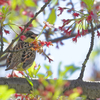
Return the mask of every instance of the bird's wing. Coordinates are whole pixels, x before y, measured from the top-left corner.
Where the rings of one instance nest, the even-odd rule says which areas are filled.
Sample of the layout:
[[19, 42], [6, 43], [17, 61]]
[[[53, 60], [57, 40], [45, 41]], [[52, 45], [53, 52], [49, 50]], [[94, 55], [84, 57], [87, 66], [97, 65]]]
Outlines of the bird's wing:
[[12, 57], [13, 54], [9, 53], [7, 57], [6, 63], [8, 68], [9, 64], [10, 65]]
[[[6, 70], [12, 69], [21, 70], [25, 70], [29, 68], [32, 64], [34, 60], [36, 55], [36, 51], [31, 49], [31, 48], [24, 49], [25, 47], [29, 47], [29, 43], [25, 42], [20, 42], [12, 49], [15, 50], [23, 49], [23, 50], [16, 52], [12, 52], [9, 56], [7, 60], [7, 64], [8, 68]], [[23, 66], [20, 66], [21, 65]]]
[[[20, 62], [21, 61], [21, 57], [22, 53], [21, 55], [22, 51], [17, 51], [19, 52], [13, 52], [9, 53], [6, 61], [7, 65], [7, 69], [6, 70], [12, 69], [17, 66]], [[12, 50], [13, 51], [15, 51], [23, 48], [23, 42], [18, 42], [14, 47]]]
[[36, 56], [36, 51], [31, 49], [32, 48], [28, 48], [25, 52], [24, 50], [22, 54], [21, 60], [23, 63], [23, 69], [29, 69], [27, 68], [31, 67], [32, 64]]

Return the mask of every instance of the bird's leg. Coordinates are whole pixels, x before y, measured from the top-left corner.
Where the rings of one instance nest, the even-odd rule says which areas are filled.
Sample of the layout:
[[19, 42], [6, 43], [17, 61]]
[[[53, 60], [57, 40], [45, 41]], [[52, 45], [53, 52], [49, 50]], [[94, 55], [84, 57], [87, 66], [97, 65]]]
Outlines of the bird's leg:
[[28, 78], [30, 77], [25, 69], [25, 72]]
[[12, 69], [11, 75], [12, 79], [14, 75], [13, 76], [14, 70]]

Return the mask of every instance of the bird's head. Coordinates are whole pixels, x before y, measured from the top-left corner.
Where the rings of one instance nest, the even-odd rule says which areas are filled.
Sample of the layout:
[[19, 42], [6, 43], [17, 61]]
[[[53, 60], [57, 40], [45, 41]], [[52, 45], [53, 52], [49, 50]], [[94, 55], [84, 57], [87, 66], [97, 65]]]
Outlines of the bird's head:
[[29, 43], [33, 41], [36, 37], [37, 36], [39, 35], [37, 34], [35, 34], [35, 33], [31, 31], [28, 31], [24, 34], [25, 38], [23, 41], [25, 42], [29, 42]]

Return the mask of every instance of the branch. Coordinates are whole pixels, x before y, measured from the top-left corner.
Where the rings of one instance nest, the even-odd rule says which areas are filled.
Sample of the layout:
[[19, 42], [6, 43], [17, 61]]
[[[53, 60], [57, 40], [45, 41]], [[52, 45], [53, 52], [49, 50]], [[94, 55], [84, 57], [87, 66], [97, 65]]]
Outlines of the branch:
[[1, 39], [1, 46], [0, 55], [3, 51], [3, 37], [2, 30], [2, 26], [0, 27], [0, 31], [1, 35], [0, 33]]
[[33, 20], [35, 20], [38, 15], [42, 12], [49, 3], [51, 0], [47, 0], [49, 1], [45, 3], [45, 4], [35, 15], [25, 26], [24, 24], [24, 28], [20, 35], [14, 39], [13, 39], [11, 43], [2, 54], [0, 54], [1, 57], [4, 53], [8, 52], [8, 51], [16, 40], [23, 34], [27, 27], [31, 24]]
[[92, 30], [91, 42], [89, 50], [86, 56], [86, 58], [83, 63], [82, 66], [81, 72], [79, 78], [77, 78], [82, 80], [84, 73], [86, 65], [87, 62], [92, 51], [94, 43], [94, 33], [95, 35], [92, 22], [90, 23], [91, 25], [91, 32]]
[[[69, 36], [63, 36], [56, 38], [47, 40], [50, 41], [53, 43], [57, 43], [55, 42], [61, 41], [67, 39], [69, 39], [75, 37], [77, 33], [74, 33]], [[100, 28], [100, 25], [98, 25], [92, 29], [94, 30], [94, 31]], [[88, 33], [86, 35], [92, 32], [92, 30], [90, 29], [88, 29]]]
[[47, 40], [52, 42], [53, 43], [57, 43], [55, 42], [61, 41], [67, 39], [69, 39], [76, 36], [76, 34], [72, 34], [69, 36], [63, 36], [53, 39], [51, 39]]
[[[79, 80], [63, 80], [63, 82], [70, 82], [70, 86], [68, 87], [65, 88], [67, 89], [63, 92], [64, 94], [64, 92], [77, 87], [81, 87], [83, 91], [84, 92], [82, 93], [91, 99], [98, 98], [100, 97], [100, 82], [91, 82]], [[0, 85], [8, 85], [10, 89], [11, 88], [14, 88], [15, 89], [17, 93], [30, 93], [30, 90], [32, 90], [32, 88], [25, 78], [0, 78]], [[33, 88], [36, 89], [40, 86], [38, 85], [42, 85], [41, 84], [37, 79], [34, 79], [32, 80], [33, 84]], [[50, 79], [45, 80], [49, 82], [49, 85], [51, 80], [52, 79]], [[54, 80], [55, 82], [58, 80]]]

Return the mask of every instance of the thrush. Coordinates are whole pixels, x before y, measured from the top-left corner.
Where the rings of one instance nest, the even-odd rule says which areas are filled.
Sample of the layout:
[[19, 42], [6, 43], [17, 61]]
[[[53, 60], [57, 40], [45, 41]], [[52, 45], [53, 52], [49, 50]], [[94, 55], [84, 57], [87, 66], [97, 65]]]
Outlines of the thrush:
[[27, 31], [24, 35], [26, 38], [23, 40], [19, 39], [17, 43], [13, 48], [13, 49], [11, 50], [16, 52], [12, 52], [8, 54], [7, 61], [6, 60], [7, 65], [7, 69], [5, 70], [10, 70], [11, 69], [19, 71], [24, 71], [28, 69], [30, 66], [31, 68], [31, 66], [35, 59], [36, 55], [36, 51], [31, 49], [30, 47], [29, 47], [31, 42], [34, 40], [37, 35], [38, 34], [36, 34], [31, 31]]

